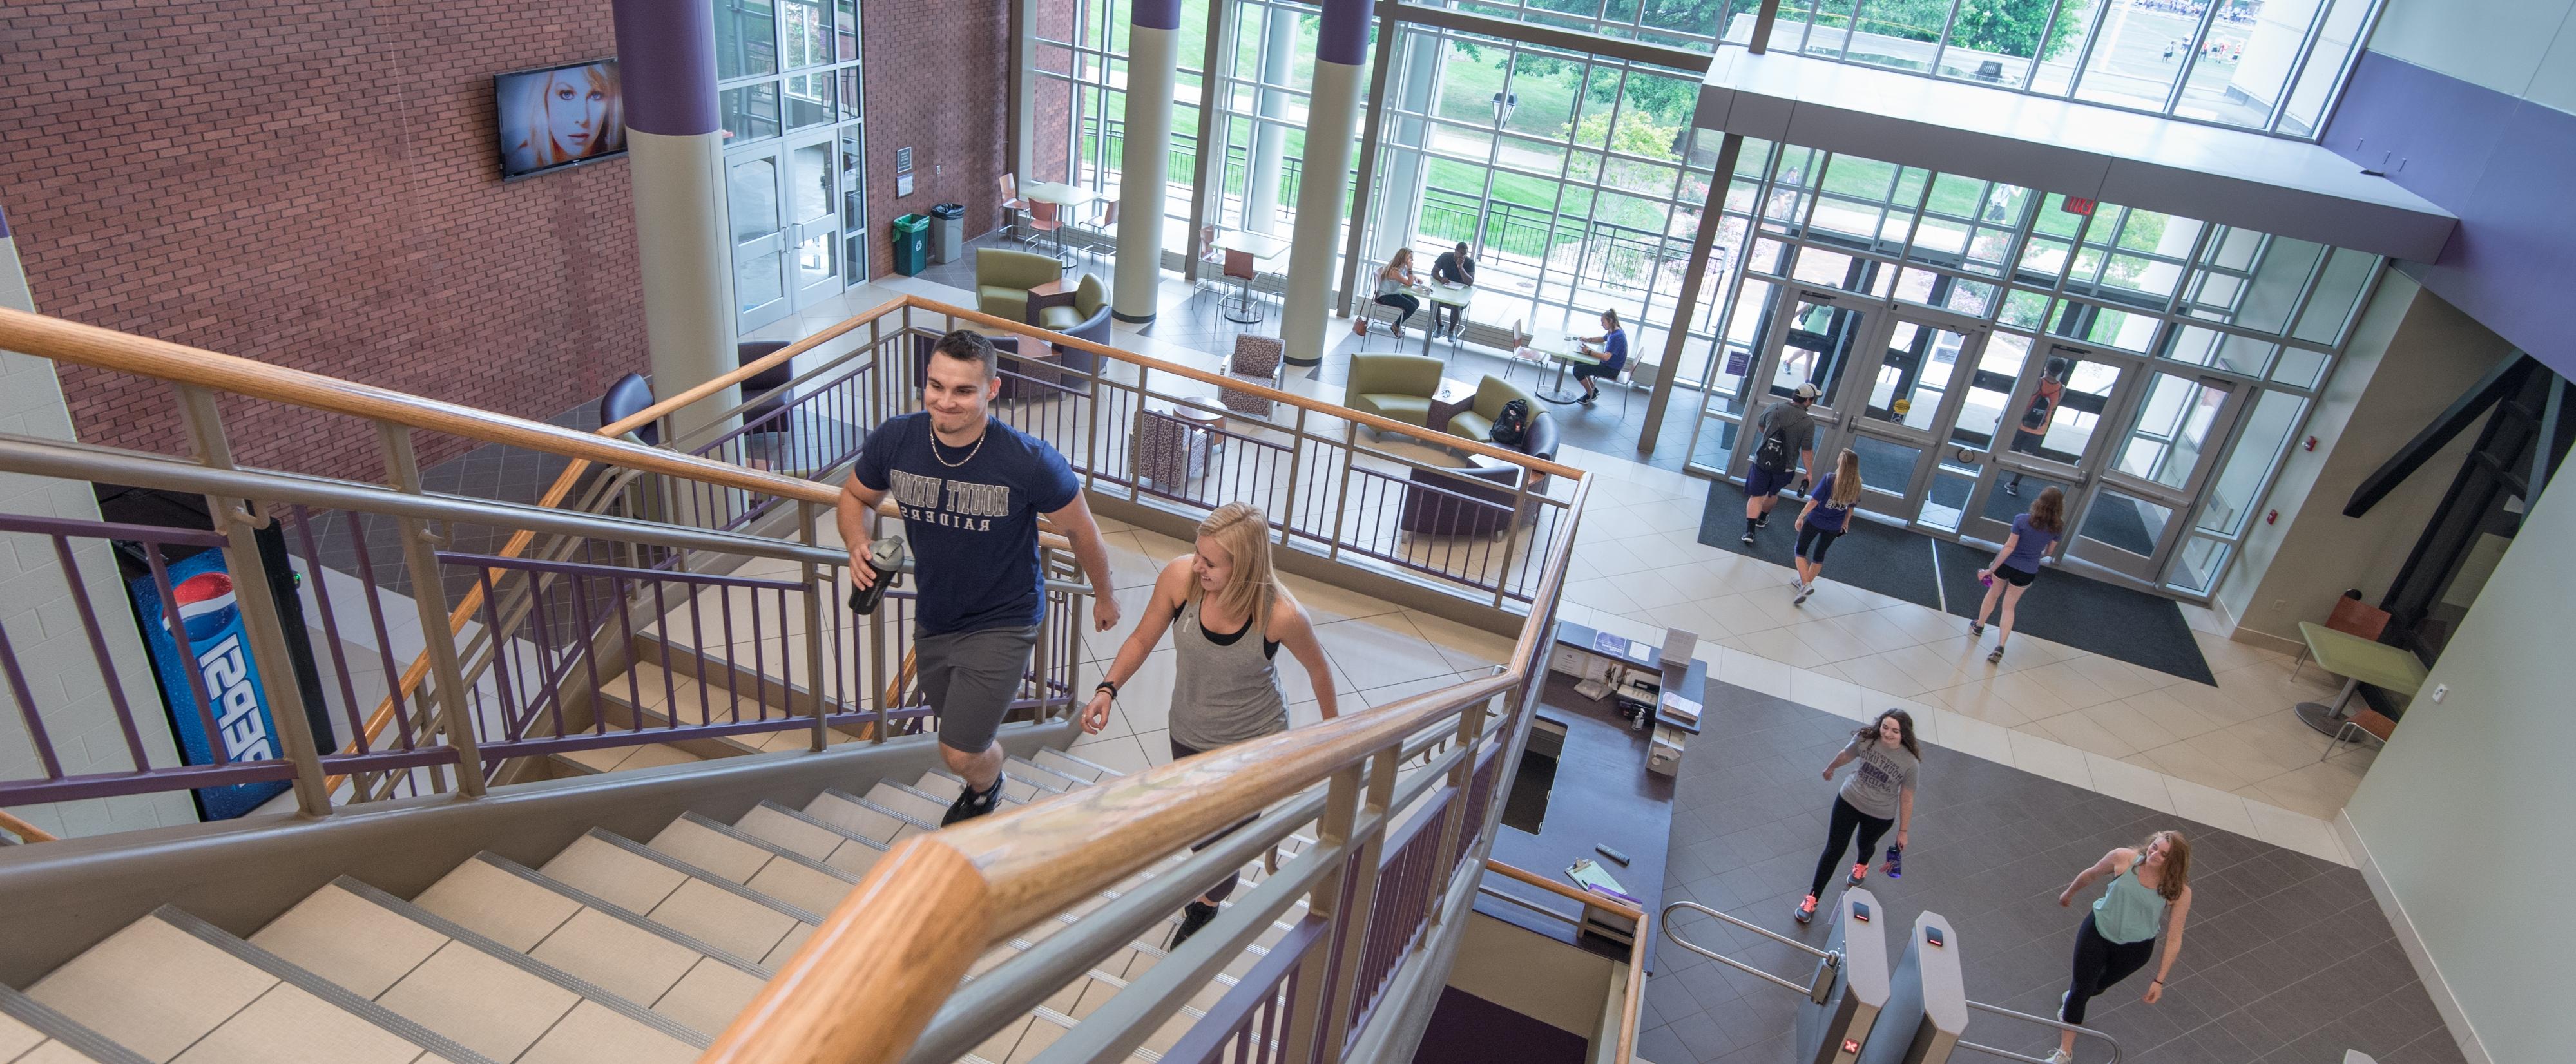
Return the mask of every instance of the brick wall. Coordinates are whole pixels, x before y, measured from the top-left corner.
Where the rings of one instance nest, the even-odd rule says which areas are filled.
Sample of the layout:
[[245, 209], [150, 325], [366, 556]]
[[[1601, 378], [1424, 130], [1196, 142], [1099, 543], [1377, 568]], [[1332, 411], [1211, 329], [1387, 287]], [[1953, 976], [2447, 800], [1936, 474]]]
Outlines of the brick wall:
[[[490, 78], [496, 72], [613, 54], [609, 0], [530, 4], [509, 0], [262, 2], [211, 0], [11, 1], [0, 46], [0, 183], [38, 308], [56, 316], [518, 415], [545, 418], [598, 395], [617, 374], [647, 367], [627, 163], [617, 159], [509, 185], [498, 180]], [[346, 418], [245, 409], [227, 411], [245, 463], [365, 478], [379, 470], [372, 430]], [[75, 428], [85, 441], [169, 451], [182, 445], [167, 388], [132, 377], [69, 368], [62, 377]], [[461, 441], [423, 434], [425, 463], [461, 453]]]
[[[878, 277], [892, 274], [890, 222], [900, 214], [928, 212], [933, 203], [956, 202], [966, 206], [965, 233], [969, 239], [998, 227], [999, 216], [998, 176], [1007, 171], [1008, 68], [1012, 58], [1005, 5], [999, 2], [960, 3], [956, 0], [868, 0], [863, 24], [867, 87], [868, 204], [873, 244], [871, 263]], [[895, 152], [906, 146], [913, 148], [914, 194], [895, 198]]]

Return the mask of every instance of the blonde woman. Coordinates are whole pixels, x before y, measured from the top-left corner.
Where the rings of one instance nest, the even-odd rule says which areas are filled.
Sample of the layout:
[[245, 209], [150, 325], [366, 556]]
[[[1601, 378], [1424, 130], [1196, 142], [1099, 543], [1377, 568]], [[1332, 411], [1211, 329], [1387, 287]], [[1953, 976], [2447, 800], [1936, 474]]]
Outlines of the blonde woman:
[[1793, 561], [1797, 572], [1793, 605], [1801, 605], [1811, 596], [1831, 544], [1847, 532], [1851, 511], [1864, 489], [1856, 453], [1846, 448], [1839, 455], [1835, 470], [1816, 483], [1795, 523], [1798, 533]]
[[[2110, 880], [2102, 896], [2093, 902], [2077, 933], [2070, 985], [2061, 1001], [2060, 1022], [2082, 1026], [2088, 1001], [2145, 966], [2152, 953], [2160, 930], [2165, 940], [2157, 974], [2142, 997], [2147, 1005], [2158, 1003], [2179, 954], [2192, 895], [2189, 883], [2190, 845], [2180, 832], [2158, 831], [2136, 848], [2116, 848], [2076, 876], [2057, 899], [2064, 908], [2094, 881], [2107, 876]], [[2047, 1058], [2053, 1064], [2071, 1064], [2075, 1033], [2061, 1032], [2061, 1046]]]
[[1397, 315], [1392, 327], [1394, 335], [1400, 339], [1404, 334], [1404, 324], [1420, 308], [1421, 300], [1411, 291], [1422, 283], [1412, 268], [1412, 251], [1408, 247], [1398, 249], [1377, 275], [1375, 302], [1396, 309]]
[[613, 61], [526, 75], [508, 86], [515, 98], [505, 102], [505, 114], [512, 124], [505, 147], [513, 174], [624, 150], [619, 74]]
[[[1322, 717], [1333, 719], [1338, 711], [1329, 669], [1308, 615], [1279, 582], [1272, 568], [1266, 516], [1260, 509], [1238, 502], [1221, 506], [1198, 526], [1193, 553], [1175, 558], [1161, 570], [1137, 628], [1123, 644], [1080, 719], [1085, 732], [1101, 731], [1120, 687], [1134, 677], [1170, 627], [1172, 631], [1175, 675], [1168, 720], [1170, 751], [1174, 761], [1288, 729], [1287, 704], [1273, 659], [1283, 646], [1304, 666]], [[1237, 882], [1231, 874], [1185, 908], [1182, 924], [1169, 945], [1176, 947], [1212, 919]], [[1222, 833], [1195, 846], [1212, 844]]]

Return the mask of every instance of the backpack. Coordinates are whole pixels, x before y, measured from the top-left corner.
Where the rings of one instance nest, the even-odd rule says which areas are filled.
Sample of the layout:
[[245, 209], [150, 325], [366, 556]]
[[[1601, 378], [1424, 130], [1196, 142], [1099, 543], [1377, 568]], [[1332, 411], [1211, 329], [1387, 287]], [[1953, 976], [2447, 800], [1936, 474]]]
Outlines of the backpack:
[[1499, 411], [1490, 431], [1490, 438], [1492, 442], [1509, 446], [1518, 446], [1525, 438], [1531, 413], [1526, 400], [1514, 399], [1506, 402]]
[[1785, 430], [1776, 428], [1766, 433], [1752, 460], [1754, 465], [1766, 472], [1776, 474], [1785, 473], [1793, 467], [1795, 458], [1788, 443]]

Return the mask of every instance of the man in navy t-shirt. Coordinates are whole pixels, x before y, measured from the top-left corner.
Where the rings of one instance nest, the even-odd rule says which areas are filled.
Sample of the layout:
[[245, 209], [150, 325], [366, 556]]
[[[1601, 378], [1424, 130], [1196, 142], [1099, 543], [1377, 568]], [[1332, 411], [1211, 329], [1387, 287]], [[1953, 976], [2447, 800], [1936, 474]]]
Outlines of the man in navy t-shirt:
[[999, 390], [993, 347], [981, 334], [961, 329], [939, 339], [926, 365], [922, 412], [892, 418], [868, 434], [838, 503], [837, 524], [850, 553], [853, 587], [872, 586], [870, 515], [891, 494], [917, 567], [915, 655], [920, 687], [939, 717], [940, 752], [948, 768], [967, 782], [942, 823], [953, 823], [990, 812], [999, 800], [1004, 755], [993, 737], [1029, 665], [1045, 603], [1037, 523], [1042, 514], [1064, 533], [1095, 592], [1093, 621], [1102, 632], [1114, 627], [1119, 616], [1103, 543], [1072, 470], [1055, 448], [989, 416], [986, 409]]

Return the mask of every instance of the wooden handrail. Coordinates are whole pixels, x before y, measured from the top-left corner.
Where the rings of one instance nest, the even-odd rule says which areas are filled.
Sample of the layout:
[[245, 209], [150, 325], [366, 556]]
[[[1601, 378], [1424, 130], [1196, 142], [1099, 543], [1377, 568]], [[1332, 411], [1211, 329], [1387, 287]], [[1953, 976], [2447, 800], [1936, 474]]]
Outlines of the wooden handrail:
[[1613, 1058], [1614, 1064], [1627, 1064], [1633, 1057], [1644, 975], [1644, 954], [1651, 937], [1651, 917], [1641, 908], [1609, 897], [1578, 889], [1507, 863], [1487, 857], [1484, 868], [1509, 878], [1582, 903], [1591, 907], [1601, 908], [1635, 921], [1635, 931], [1631, 939], [1630, 957], [1623, 994], [1621, 1025]]
[[0, 810], [0, 830], [5, 830], [17, 836], [24, 843], [31, 843], [58, 841], [57, 837], [4, 810]]
[[[1543, 604], [1524, 624], [1505, 672], [1128, 775], [909, 840], [911, 850], [944, 849], [970, 873], [962, 878], [945, 862], [913, 874], [945, 885], [897, 887], [895, 861], [880, 861], [705, 1054], [699, 1064], [886, 1064], [903, 1059], [930, 1012], [987, 946], [1275, 802], [1287, 798], [1481, 699], [1510, 690], [1529, 678], [1526, 667], [1548, 635]], [[1549, 545], [1532, 601], [1550, 603], [1560, 592], [1572, 548], [1570, 535]], [[957, 923], [950, 898], [974, 893], [985, 922], [970, 930]], [[865, 979], [884, 978], [891, 958], [919, 968], [882, 991], [855, 992]], [[1579, 514], [1592, 482], [1578, 471], [1570, 504]], [[897, 898], [935, 898], [923, 912], [886, 908]], [[892, 994], [901, 1002], [930, 1002], [918, 1015], [878, 1004]]]

